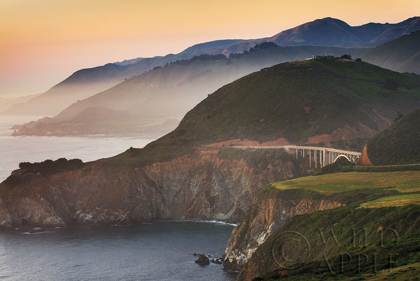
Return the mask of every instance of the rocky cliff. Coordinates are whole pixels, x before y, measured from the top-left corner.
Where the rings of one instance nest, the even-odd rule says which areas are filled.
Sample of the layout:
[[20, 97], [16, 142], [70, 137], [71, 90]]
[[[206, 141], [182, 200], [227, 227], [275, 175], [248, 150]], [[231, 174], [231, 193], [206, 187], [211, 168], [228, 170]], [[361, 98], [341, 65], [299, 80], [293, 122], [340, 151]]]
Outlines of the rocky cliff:
[[227, 247], [223, 256], [225, 267], [239, 272], [246, 264], [258, 247], [265, 242], [270, 235], [294, 216], [338, 207], [344, 204], [327, 198], [318, 193], [309, 191], [297, 190], [285, 190], [281, 191], [273, 189], [270, 185], [260, 191], [254, 200], [252, 205], [246, 215], [245, 219], [238, 224], [233, 231], [231, 237], [228, 242]]
[[132, 148], [121, 156], [118, 161], [110, 159], [88, 163], [79, 168], [56, 171], [52, 173], [23, 169], [15, 171], [12, 176], [0, 185], [0, 224], [4, 226], [37, 225], [60, 226], [70, 224], [127, 224], [152, 220], [187, 219], [219, 220], [230, 222], [239, 222], [244, 216], [254, 196], [261, 187], [273, 181], [290, 178], [302, 175], [302, 168], [292, 157], [282, 150], [250, 151], [240, 152], [240, 157], [235, 157], [235, 149], [215, 149], [196, 150], [192, 153], [182, 155], [166, 161], [146, 163], [131, 159]]

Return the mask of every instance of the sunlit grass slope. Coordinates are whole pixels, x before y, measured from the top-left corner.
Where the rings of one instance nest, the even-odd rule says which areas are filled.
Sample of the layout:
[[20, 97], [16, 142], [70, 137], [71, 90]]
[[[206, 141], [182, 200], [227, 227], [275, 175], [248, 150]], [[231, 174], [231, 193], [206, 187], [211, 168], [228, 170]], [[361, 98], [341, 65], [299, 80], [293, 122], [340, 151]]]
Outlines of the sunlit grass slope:
[[395, 206], [396, 207], [408, 205], [413, 204], [420, 204], [420, 193], [415, 193], [413, 194], [408, 194], [393, 196], [385, 197], [361, 204], [361, 206], [359, 207], [366, 208], [376, 208], [387, 207], [391, 207]]
[[357, 172], [341, 173], [304, 177], [271, 184], [277, 189], [283, 190], [288, 189], [305, 189], [314, 191], [329, 195], [339, 193], [356, 190], [385, 188], [399, 191], [400, 192], [420, 192], [420, 171], [404, 171], [400, 172]]

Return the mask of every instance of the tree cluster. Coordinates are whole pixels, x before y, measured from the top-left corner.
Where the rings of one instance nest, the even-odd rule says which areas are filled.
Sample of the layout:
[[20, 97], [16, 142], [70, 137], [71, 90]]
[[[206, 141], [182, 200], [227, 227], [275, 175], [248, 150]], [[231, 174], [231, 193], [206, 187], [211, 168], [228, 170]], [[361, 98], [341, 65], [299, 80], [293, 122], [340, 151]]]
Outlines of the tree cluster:
[[18, 165], [20, 169], [31, 170], [31, 172], [36, 173], [46, 174], [54, 172], [60, 170], [68, 170], [75, 169], [83, 167], [84, 164], [82, 160], [78, 159], [74, 159], [68, 160], [64, 158], [61, 158], [55, 161], [51, 160], [47, 160], [42, 162], [37, 162], [33, 163], [27, 162], [22, 162]]

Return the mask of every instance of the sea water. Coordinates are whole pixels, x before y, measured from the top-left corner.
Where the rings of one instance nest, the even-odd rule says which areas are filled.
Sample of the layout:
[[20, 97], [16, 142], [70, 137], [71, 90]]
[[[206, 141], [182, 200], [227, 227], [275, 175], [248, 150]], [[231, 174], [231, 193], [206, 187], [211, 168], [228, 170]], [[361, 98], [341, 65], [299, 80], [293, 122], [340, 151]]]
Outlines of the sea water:
[[222, 265], [210, 263], [206, 266], [196, 264], [194, 253], [203, 253], [208, 254], [215, 258], [221, 257], [233, 227], [232, 225], [216, 223], [184, 222], [156, 222], [156, 223], [119, 227], [74, 227], [55, 229], [18, 229], [0, 232], [0, 280], [113, 280], [206, 281], [225, 281], [235, 280], [236, 274], [223, 268]]
[[101, 136], [79, 137], [58, 137], [36, 136], [10, 136], [14, 131], [10, 129], [13, 125], [25, 123], [40, 117], [0, 116], [0, 182], [4, 180], [10, 175], [12, 171], [18, 169], [20, 162], [40, 162], [48, 159], [55, 160], [63, 157], [69, 159], [79, 158], [85, 162], [114, 156], [123, 152], [131, 147], [140, 148], [154, 140], [137, 137], [109, 137]]

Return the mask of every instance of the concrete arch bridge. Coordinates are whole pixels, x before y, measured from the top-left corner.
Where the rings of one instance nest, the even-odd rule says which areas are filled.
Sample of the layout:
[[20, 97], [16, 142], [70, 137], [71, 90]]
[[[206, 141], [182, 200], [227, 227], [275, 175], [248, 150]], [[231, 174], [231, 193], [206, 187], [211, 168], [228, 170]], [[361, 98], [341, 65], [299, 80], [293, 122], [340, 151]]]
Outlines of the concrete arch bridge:
[[335, 162], [342, 157], [346, 158], [349, 162], [355, 163], [359, 158], [361, 154], [360, 152], [349, 151], [325, 147], [303, 146], [287, 145], [289, 146], [237, 146], [234, 148], [249, 149], [285, 149], [288, 153], [296, 155], [296, 159], [308, 159], [310, 168], [311, 167], [317, 168], [326, 166]]

